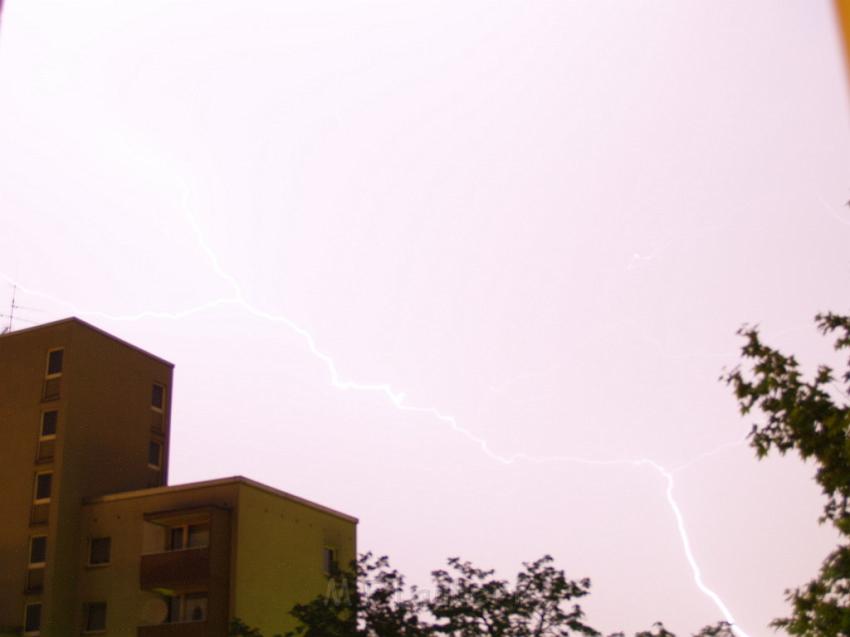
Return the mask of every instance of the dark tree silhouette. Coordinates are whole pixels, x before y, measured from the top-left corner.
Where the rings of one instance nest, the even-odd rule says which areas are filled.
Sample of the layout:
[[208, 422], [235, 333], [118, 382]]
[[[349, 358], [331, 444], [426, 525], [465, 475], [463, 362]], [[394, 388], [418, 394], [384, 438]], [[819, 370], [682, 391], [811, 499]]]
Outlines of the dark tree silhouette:
[[[387, 558], [365, 554], [347, 570], [331, 577], [325, 594], [305, 604], [297, 605], [291, 613], [300, 624], [285, 637], [598, 637], [602, 634], [588, 625], [578, 600], [589, 594], [590, 580], [572, 580], [554, 566], [553, 559], [547, 555], [531, 563], [525, 563], [512, 583], [496, 577], [493, 570], [483, 570], [457, 558], [449, 558], [447, 568], [431, 572], [434, 588], [429, 594], [405, 583], [404, 577], [391, 567]], [[236, 619], [231, 626], [231, 637], [262, 637], [258, 632]], [[698, 637], [732, 637], [728, 623], [704, 628]], [[658, 622], [651, 630], [638, 633], [634, 637], [676, 637]], [[609, 637], [626, 637], [622, 632]]]
[[[794, 450], [805, 460], [813, 461], [817, 468], [815, 478], [827, 498], [821, 523], [831, 522], [843, 537], [842, 543], [826, 558], [817, 577], [801, 588], [787, 592], [793, 611], [790, 617], [776, 619], [771, 624], [793, 635], [809, 637], [831, 637], [850, 634], [850, 507], [847, 500], [850, 495], [850, 412], [847, 401], [850, 384], [850, 362], [838, 382], [831, 367], [822, 364], [810, 380], [805, 379], [794, 356], [784, 354], [762, 342], [757, 328], [744, 326], [739, 332], [746, 340], [742, 350], [743, 359], [751, 363], [750, 369], [743, 371], [739, 366], [722, 378], [734, 388], [742, 414], [760, 413], [761, 421], [753, 425], [749, 440], [760, 460], [775, 449], [782, 455]], [[828, 313], [818, 315], [814, 321], [824, 335], [835, 334], [835, 350], [850, 349], [850, 317]]]
[[507, 637], [558, 637], [572, 635], [598, 635], [597, 631], [583, 623], [584, 613], [575, 601], [589, 593], [590, 581], [586, 579], [575, 581], [567, 579], [564, 572], [552, 566], [553, 559], [547, 555], [532, 563], [524, 563], [513, 585], [494, 576], [494, 571], [479, 569], [454, 557], [448, 561], [449, 569], [433, 571], [432, 575], [436, 588], [434, 597], [425, 604], [427, 610], [436, 620], [432, 626], [435, 633], [449, 637], [472, 637], [482, 635], [499, 635]]

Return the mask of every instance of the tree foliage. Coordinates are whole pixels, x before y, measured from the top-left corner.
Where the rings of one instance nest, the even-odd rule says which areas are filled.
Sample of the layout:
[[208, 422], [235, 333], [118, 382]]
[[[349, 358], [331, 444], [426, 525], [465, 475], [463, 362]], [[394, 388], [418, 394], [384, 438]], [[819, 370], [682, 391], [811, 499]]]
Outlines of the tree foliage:
[[[326, 593], [307, 603], [297, 605], [291, 612], [300, 625], [285, 637], [601, 637], [601, 633], [587, 624], [579, 601], [591, 592], [588, 579], [570, 580], [561, 569], [555, 567], [553, 558], [547, 555], [524, 565], [512, 582], [497, 578], [493, 570], [484, 570], [458, 558], [449, 558], [446, 568], [432, 571], [433, 590], [421, 591], [414, 586], [408, 587], [403, 576], [391, 567], [387, 558], [365, 554], [346, 571], [337, 573], [329, 579]], [[236, 619], [231, 626], [231, 637], [262, 637], [259, 632]], [[696, 637], [732, 637], [728, 623], [704, 628]], [[634, 637], [676, 637], [658, 622], [651, 630], [638, 633]], [[608, 637], [626, 637], [622, 632]]]
[[565, 637], [571, 635], [598, 635], [596, 631], [583, 623], [584, 613], [576, 601], [589, 593], [590, 581], [586, 579], [575, 581], [567, 579], [563, 571], [555, 568], [551, 557], [547, 555], [532, 563], [523, 563], [523, 570], [519, 572], [513, 585], [494, 576], [494, 571], [476, 568], [471, 564], [452, 557], [448, 562], [449, 569], [433, 571], [432, 575], [436, 588], [434, 598], [425, 603], [427, 610], [436, 620], [433, 627], [435, 633], [449, 637], [473, 637], [481, 635], [500, 635], [506, 637]]
[[[795, 450], [802, 459], [815, 462], [816, 470], [815, 478], [827, 499], [820, 522], [830, 522], [843, 536], [842, 542], [825, 560], [817, 577], [804, 586], [787, 593], [793, 609], [791, 616], [774, 620], [773, 625], [795, 635], [810, 637], [830, 637], [850, 634], [850, 506], [850, 410], [846, 401], [850, 387], [850, 361], [838, 380], [830, 366], [820, 365], [810, 380], [805, 378], [795, 356], [786, 355], [762, 342], [757, 328], [744, 326], [739, 332], [745, 339], [741, 357], [752, 364], [747, 371], [738, 367], [723, 377], [734, 389], [742, 414], [759, 413], [762, 419], [751, 428], [750, 441], [760, 459], [775, 449], [782, 455]], [[850, 317], [829, 313], [818, 315], [815, 320], [820, 332], [835, 337], [834, 346], [838, 351], [850, 349]]]
[[287, 637], [420, 637], [426, 636], [471, 637], [482, 635], [500, 635], [506, 637], [565, 637], [569, 635], [595, 635], [599, 634], [582, 622], [583, 612], [574, 601], [588, 593], [589, 580], [572, 581], [552, 565], [553, 560], [548, 555], [524, 566], [513, 584], [495, 577], [493, 570], [483, 570], [457, 558], [448, 559], [448, 568], [432, 572], [434, 587], [431, 595], [425, 595], [414, 586], [407, 587], [403, 576], [390, 566], [386, 557], [375, 558], [369, 553], [359, 559], [352, 569], [333, 578], [326, 595], [294, 608], [292, 612], [301, 625]]

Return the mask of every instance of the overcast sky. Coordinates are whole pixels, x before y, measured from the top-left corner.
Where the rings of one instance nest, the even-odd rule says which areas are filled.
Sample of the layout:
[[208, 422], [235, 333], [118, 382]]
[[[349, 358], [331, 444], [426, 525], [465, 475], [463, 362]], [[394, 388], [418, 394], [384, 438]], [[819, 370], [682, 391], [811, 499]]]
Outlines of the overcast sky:
[[[660, 619], [682, 635], [723, 617], [724, 604], [747, 635], [768, 635], [767, 622], [784, 612], [783, 590], [807, 582], [835, 541], [816, 521], [822, 504], [808, 468], [791, 459], [758, 462], [742, 441], [750, 427], [718, 376], [737, 362], [741, 323], [759, 323], [769, 342], [798, 353], [807, 366], [834, 358], [811, 321], [818, 310], [848, 311], [850, 208], [848, 94], [834, 16], [829, 2], [707, 2], [263, 1], [147, 2], [11, 0], [4, 7], [0, 47], [0, 304], [6, 306], [16, 282], [22, 318], [41, 322], [74, 314], [176, 363], [171, 478], [178, 483], [241, 473], [360, 517], [359, 548], [386, 554], [416, 582], [455, 554], [510, 577], [521, 563], [550, 552], [569, 575], [593, 579], [588, 620], [602, 630], [639, 630]], [[669, 476], [692, 551], [690, 563], [667, 491]], [[704, 591], [694, 581], [694, 564], [702, 570]]]

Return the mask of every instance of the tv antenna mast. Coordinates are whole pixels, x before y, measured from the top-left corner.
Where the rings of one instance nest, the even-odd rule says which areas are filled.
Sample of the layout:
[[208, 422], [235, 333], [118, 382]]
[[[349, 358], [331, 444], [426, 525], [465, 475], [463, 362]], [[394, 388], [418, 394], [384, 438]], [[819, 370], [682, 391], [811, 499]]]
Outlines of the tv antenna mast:
[[15, 310], [42, 311], [37, 309], [19, 305], [16, 302], [16, 297], [17, 285], [12, 283], [12, 295], [8, 314], [0, 314], [0, 318], [8, 319], [7, 325], [0, 332], [1, 335], [11, 332], [13, 328], [13, 321], [16, 320], [31, 323], [35, 323], [35, 321], [19, 317], [15, 317]]

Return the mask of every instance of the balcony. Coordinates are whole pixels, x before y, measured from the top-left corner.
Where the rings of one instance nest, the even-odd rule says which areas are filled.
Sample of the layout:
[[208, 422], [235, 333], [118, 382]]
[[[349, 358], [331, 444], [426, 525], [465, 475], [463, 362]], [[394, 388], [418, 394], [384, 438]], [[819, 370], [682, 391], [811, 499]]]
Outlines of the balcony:
[[193, 622], [165, 623], [138, 627], [137, 637], [206, 637], [213, 634], [209, 629], [207, 621]]
[[[198, 586], [204, 586], [208, 583], [210, 575], [210, 552], [209, 547], [199, 547], [142, 555], [141, 559], [140, 574], [140, 585], [143, 590], [152, 590], [158, 588], [182, 588]], [[206, 634], [192, 632], [172, 634], [179, 635], [187, 635]], [[173, 633], [155, 633], [159, 635], [170, 635]]]

